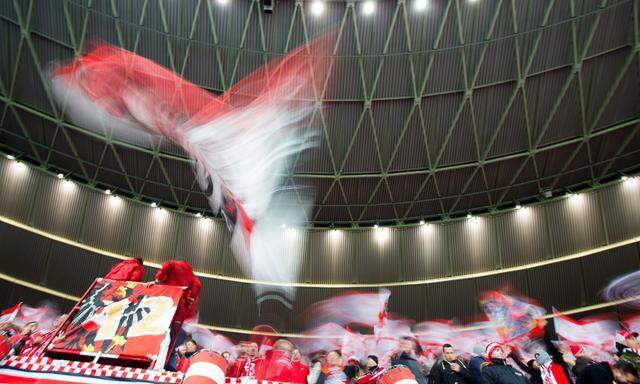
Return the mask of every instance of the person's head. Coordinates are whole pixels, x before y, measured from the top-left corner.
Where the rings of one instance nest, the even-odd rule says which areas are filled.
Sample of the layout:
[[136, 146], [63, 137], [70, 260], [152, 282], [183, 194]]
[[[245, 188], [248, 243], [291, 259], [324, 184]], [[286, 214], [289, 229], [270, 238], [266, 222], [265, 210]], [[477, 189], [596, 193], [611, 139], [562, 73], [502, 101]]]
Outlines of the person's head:
[[222, 352], [221, 356], [228, 362], [230, 362], [231, 358], [231, 356], [229, 352], [227, 351], [223, 351], [225, 352]]
[[341, 365], [342, 361], [342, 355], [340, 351], [338, 350], [333, 350], [328, 353], [326, 357], [326, 361], [329, 366], [337, 366]]
[[286, 339], [277, 339], [273, 345], [273, 350], [276, 350], [283, 351], [291, 353], [295, 348], [295, 347], [292, 342]]
[[539, 364], [535, 359], [532, 359], [527, 362], [527, 366], [531, 369], [538, 370], [540, 369], [540, 365]]
[[614, 364], [612, 368], [612, 372], [614, 377], [614, 381], [618, 384], [637, 384], [639, 381], [636, 368], [630, 363], [623, 361], [619, 360]]
[[447, 343], [448, 344], [444, 344], [442, 348], [443, 352], [443, 357], [445, 361], [449, 362], [453, 362], [456, 358], [455, 350], [454, 349], [452, 345]]
[[626, 340], [626, 344], [625, 345], [630, 348], [636, 349], [640, 349], [640, 340], [638, 340], [637, 333], [632, 333], [632, 336]]
[[348, 358], [347, 363], [349, 365], [360, 366], [360, 362], [359, 358], [355, 356], [352, 356]]
[[405, 337], [401, 338], [399, 343], [400, 349], [403, 352], [408, 353], [412, 353], [415, 351], [416, 347], [416, 343], [414, 339], [410, 337]]
[[360, 366], [349, 364], [344, 368], [344, 372], [348, 380], [350, 380], [356, 377], [358, 373], [359, 367]]
[[252, 342], [247, 344], [246, 344], [245, 348], [246, 354], [248, 357], [253, 358], [257, 356], [259, 351], [258, 346], [256, 343]]
[[499, 344], [494, 342], [487, 344], [485, 348], [485, 352], [488, 359], [504, 359], [506, 358], [503, 347]]
[[294, 362], [297, 362], [301, 360], [301, 354], [299, 350], [300, 349], [294, 348], [292, 352], [292, 359], [290, 359]]
[[33, 333], [37, 330], [38, 326], [38, 323], [35, 321], [31, 321], [27, 323], [26, 323], [24, 327], [23, 328], [23, 332], [26, 333]]
[[56, 329], [59, 327], [67, 320], [68, 316], [67, 314], [61, 314], [55, 321], [53, 326], [55, 330]]
[[369, 355], [367, 359], [366, 366], [366, 367], [370, 369], [371, 368], [377, 367], [379, 363], [378, 357], [374, 355]]
[[191, 339], [187, 339], [185, 342], [185, 349], [186, 353], [193, 353], [197, 352], [198, 348], [198, 346], [195, 340]]
[[585, 348], [581, 345], [577, 344], [572, 344], [574, 345], [570, 345], [569, 348], [574, 357], [586, 357], [587, 355]]
[[637, 333], [633, 333], [627, 330], [619, 330], [616, 334], [615, 338], [617, 342], [629, 348], [637, 349], [640, 348], [640, 343], [637, 338]]
[[473, 353], [478, 356], [485, 357], [485, 350], [483, 345], [477, 344], [473, 346]]
[[540, 366], [544, 365], [552, 361], [551, 357], [545, 350], [541, 349], [535, 352], [534, 356], [536, 360]]

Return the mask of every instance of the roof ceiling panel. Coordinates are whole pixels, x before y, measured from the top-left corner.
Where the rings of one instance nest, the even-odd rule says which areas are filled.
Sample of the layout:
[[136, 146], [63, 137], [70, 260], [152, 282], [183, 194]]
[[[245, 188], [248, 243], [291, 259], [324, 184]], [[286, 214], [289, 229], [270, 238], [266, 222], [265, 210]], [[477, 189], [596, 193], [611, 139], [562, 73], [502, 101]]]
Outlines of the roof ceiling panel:
[[[428, 8], [419, 12], [411, 2], [377, 2], [374, 14], [364, 15], [361, 2], [325, 2], [324, 14], [312, 14], [309, 2], [279, 1], [270, 15], [263, 12], [259, 2], [233, 1], [225, 5], [210, 1], [189, 0], [179, 4], [169, 0], [142, 2], [122, 0], [59, 1], [0, 3], [0, 31], [7, 42], [0, 53], [0, 103], [0, 147], [36, 163], [141, 198], [163, 200], [183, 208], [206, 209], [207, 202], [194, 181], [188, 156], [178, 145], [166, 142], [113, 143], [87, 131], [83, 125], [60, 120], [48, 94], [47, 70], [54, 61], [66, 60], [99, 41], [119, 45], [170, 68], [192, 82], [218, 94], [264, 63], [327, 31], [335, 30], [332, 70], [317, 110], [308, 123], [317, 130], [316, 145], [291, 161], [289, 186], [316, 190], [316, 209], [310, 220], [325, 223], [416, 219], [449, 212], [472, 211], [536, 196], [541, 188], [572, 188], [638, 166], [640, 102], [638, 64], [632, 27], [640, 15], [633, 12], [633, 0], [576, 2], [559, 1], [516, 2], [489, 0], [478, 2], [430, 2]], [[317, 79], [317, 88], [324, 88], [324, 79]]]

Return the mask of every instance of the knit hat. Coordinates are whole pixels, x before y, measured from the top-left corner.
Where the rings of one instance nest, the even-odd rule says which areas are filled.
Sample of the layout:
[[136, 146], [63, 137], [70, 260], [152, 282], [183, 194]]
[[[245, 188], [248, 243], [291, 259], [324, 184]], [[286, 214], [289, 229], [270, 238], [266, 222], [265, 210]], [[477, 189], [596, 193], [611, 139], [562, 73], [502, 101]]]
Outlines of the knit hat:
[[485, 353], [488, 359], [491, 359], [494, 352], [498, 349], [503, 349], [501, 345], [495, 342], [490, 342], [492, 343], [487, 344], [485, 348]]
[[536, 351], [535, 356], [536, 360], [538, 364], [543, 365], [551, 361], [551, 357], [549, 355], [546, 351], [541, 349], [541, 350]]
[[569, 348], [574, 357], [582, 353], [584, 353], [584, 347], [581, 345], [577, 344], [573, 344], [569, 346]]
[[473, 352], [475, 355], [482, 356], [485, 354], [485, 350], [483, 346], [478, 344], [475, 344], [473, 348]]
[[633, 334], [627, 330], [623, 330], [625, 329], [621, 330], [618, 330], [616, 333], [615, 337], [615, 341], [622, 344], [625, 340], [633, 337]]
[[372, 359], [376, 364], [377, 366], [379, 363], [379, 361], [377, 356], [373, 355], [369, 355], [368, 358], [368, 359]]

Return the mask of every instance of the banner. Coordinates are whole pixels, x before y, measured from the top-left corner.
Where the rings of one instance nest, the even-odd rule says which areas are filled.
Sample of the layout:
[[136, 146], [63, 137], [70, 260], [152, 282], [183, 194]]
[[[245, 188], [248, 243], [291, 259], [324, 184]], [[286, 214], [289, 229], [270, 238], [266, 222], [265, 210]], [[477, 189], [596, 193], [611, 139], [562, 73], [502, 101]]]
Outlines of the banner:
[[82, 354], [95, 354], [124, 355], [131, 358], [151, 360], [164, 359], [169, 342], [169, 330], [179, 301], [183, 293], [182, 287], [109, 280], [105, 279], [97, 279], [93, 287], [83, 300], [65, 328], [61, 333], [62, 337], [55, 342], [52, 348], [55, 352]]

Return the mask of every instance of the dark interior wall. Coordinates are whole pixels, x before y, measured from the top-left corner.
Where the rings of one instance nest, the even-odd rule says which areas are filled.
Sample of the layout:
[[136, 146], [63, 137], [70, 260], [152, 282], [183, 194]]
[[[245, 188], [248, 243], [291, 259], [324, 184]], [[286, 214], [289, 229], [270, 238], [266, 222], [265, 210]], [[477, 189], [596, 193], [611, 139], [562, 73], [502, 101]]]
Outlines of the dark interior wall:
[[[640, 182], [618, 183], [603, 189], [503, 214], [409, 228], [386, 228], [386, 240], [380, 240], [378, 231], [371, 229], [332, 231], [326, 230], [309, 230], [304, 244], [299, 281], [315, 283], [374, 283], [439, 278], [524, 265], [580, 252], [640, 235]], [[65, 238], [118, 254], [139, 256], [147, 261], [159, 263], [175, 257], [189, 260], [197, 271], [235, 277], [244, 277], [229, 248], [229, 234], [224, 223], [216, 218], [207, 222], [190, 215], [157, 210], [145, 205], [124, 199], [115, 200], [111, 197], [80, 185], [62, 181], [55, 177], [5, 159], [0, 159], [0, 215]], [[37, 242], [27, 247], [37, 247]], [[33, 252], [42, 252], [38, 247]]]
[[[495, 289], [507, 289], [535, 299], [549, 311], [553, 308], [564, 310], [605, 302], [600, 292], [614, 277], [636, 270], [640, 267], [640, 243], [636, 242], [576, 259], [532, 268], [480, 277], [423, 284], [389, 287], [392, 294], [388, 310], [419, 321], [440, 318], [469, 321], [482, 312], [477, 299], [482, 292]], [[94, 277], [101, 276], [118, 260], [113, 258], [68, 245], [5, 223], [0, 224], [0, 273], [69, 294], [81, 296]], [[200, 319], [203, 323], [236, 328], [252, 328], [258, 316], [254, 291], [251, 284], [201, 277], [202, 282]], [[302, 327], [297, 318], [310, 304], [354, 289], [340, 288], [299, 287], [296, 292], [293, 311], [286, 314], [288, 331], [298, 331]], [[0, 286], [0, 295], [5, 301], [5, 307], [15, 301], [24, 301], [29, 303], [47, 298], [46, 294], [26, 293], [25, 288], [3, 282]], [[152, 280], [156, 269], [147, 267], [146, 280]], [[374, 292], [378, 288], [359, 289]]]

